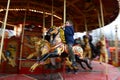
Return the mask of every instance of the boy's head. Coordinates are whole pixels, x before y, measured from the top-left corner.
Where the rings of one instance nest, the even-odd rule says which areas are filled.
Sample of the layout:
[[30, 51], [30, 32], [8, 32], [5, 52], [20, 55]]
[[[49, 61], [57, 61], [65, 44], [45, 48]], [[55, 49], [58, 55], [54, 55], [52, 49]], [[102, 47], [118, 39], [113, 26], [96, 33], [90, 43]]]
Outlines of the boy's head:
[[67, 20], [65, 24], [67, 26], [73, 26], [73, 22], [71, 20]]

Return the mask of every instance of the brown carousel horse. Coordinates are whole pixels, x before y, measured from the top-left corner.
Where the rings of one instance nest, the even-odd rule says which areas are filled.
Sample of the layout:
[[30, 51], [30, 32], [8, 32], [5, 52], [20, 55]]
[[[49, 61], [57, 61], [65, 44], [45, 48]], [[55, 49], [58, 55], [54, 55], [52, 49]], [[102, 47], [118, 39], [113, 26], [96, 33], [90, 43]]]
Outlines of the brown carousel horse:
[[83, 56], [84, 54], [84, 58], [88, 58], [91, 59], [92, 57], [92, 53], [91, 48], [89, 43], [89, 39], [86, 35], [86, 38], [85, 36], [83, 40], [84, 42], [84, 47], [83, 48], [84, 52]]
[[[63, 45], [61, 38], [60, 39], [60, 34], [59, 29], [56, 28], [56, 29], [50, 31], [51, 34], [56, 33], [56, 35], [53, 40], [53, 44], [49, 47], [51, 47], [51, 49], [47, 51], [49, 52], [43, 55], [39, 58], [39, 62], [38, 60], [32, 67], [31, 65], [30, 71], [32, 71], [38, 66], [42, 63], [49, 58], [56, 57], [61, 57], [62, 53], [68, 53], [67, 51], [67, 47], [66, 47], [64, 43]], [[81, 65], [82, 65], [82, 66], [83, 69], [87, 69], [81, 64], [83, 63], [81, 62], [85, 62], [88, 67], [88, 68], [92, 69], [92, 67], [88, 64], [87, 60], [83, 59], [83, 51], [81, 47], [77, 45], [76, 44], [73, 48], [74, 53], [76, 53], [76, 58], [77, 60], [76, 61]], [[66, 62], [65, 62], [67, 66], [68, 66], [72, 69], [78, 69], [74, 67], [73, 67], [71, 62], [70, 62], [68, 58], [66, 58]], [[41, 50], [43, 50], [42, 48]]]
[[50, 49], [50, 44], [47, 40], [43, 40], [42, 38], [35, 37], [31, 37], [31, 40], [34, 44], [35, 52], [31, 53], [27, 58], [28, 59], [30, 59], [34, 57], [35, 56], [39, 58], [41, 56], [46, 53], [48, 53], [48, 52]]
[[[9, 64], [13, 67], [17, 66], [16, 65], [16, 53], [17, 49], [16, 51], [17, 47], [16, 47], [18, 43], [16, 42], [14, 38], [16, 37], [14, 35], [10, 36], [9, 37], [9, 32], [7, 31], [5, 31], [5, 35], [4, 38], [9, 39], [9, 43], [7, 45], [7, 49], [6, 50], [2, 52], [1, 57], [3, 60], [8, 62], [8, 64]], [[4, 54], [5, 52], [5, 56]]]

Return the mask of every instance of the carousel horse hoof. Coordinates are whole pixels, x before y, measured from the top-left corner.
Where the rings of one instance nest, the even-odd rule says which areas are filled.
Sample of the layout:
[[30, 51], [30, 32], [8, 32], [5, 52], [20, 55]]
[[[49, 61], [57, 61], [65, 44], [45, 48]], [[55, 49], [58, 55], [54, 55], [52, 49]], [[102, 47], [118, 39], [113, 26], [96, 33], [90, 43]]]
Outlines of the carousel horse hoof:
[[103, 64], [101, 62], [98, 64]]
[[85, 70], [86, 70], [86, 68], [82, 68]]
[[34, 71], [30, 69], [29, 71], [32, 72]]
[[78, 73], [78, 69], [74, 69], [74, 74], [77, 74]]
[[34, 69], [29, 69], [30, 72], [34, 72]]
[[90, 67], [88, 68], [91, 70], [94, 68]]

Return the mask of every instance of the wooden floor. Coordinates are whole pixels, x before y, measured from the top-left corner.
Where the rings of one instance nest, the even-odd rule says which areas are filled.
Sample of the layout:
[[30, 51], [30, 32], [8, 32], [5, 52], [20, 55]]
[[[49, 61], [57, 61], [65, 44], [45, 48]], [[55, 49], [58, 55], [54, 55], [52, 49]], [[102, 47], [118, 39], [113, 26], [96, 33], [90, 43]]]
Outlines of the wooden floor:
[[111, 65], [103, 63], [101, 65], [99, 62], [95, 61], [93, 61], [91, 65], [93, 68], [93, 70], [83, 70], [81, 67], [79, 70], [77, 73], [77, 74], [72, 73], [72, 72], [70, 73], [62, 72], [47, 74], [0, 74], [0, 80], [120, 80], [120, 70], [117, 68]]

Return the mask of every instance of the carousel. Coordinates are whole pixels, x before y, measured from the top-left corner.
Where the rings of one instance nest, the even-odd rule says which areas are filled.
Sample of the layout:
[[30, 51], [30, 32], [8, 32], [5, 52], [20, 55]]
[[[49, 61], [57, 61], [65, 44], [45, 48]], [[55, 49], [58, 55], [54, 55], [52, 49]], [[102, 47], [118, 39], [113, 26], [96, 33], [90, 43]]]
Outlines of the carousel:
[[[117, 67], [120, 65], [119, 59], [120, 57], [120, 53], [118, 43], [119, 41], [117, 37], [118, 36], [117, 31], [117, 26], [116, 29], [116, 39], [114, 42], [115, 46], [110, 48], [110, 54], [113, 56], [109, 57], [108, 56], [106, 39], [104, 33], [101, 28], [111, 23], [116, 19], [119, 14], [120, 2], [119, 0], [3, 0], [5, 1], [0, 0], [0, 26], [1, 24], [0, 33], [0, 41], [1, 39], [0, 46], [0, 80], [13, 80], [18, 77], [19, 79], [32, 80], [88, 80], [86, 79], [93, 80], [120, 80], [120, 72]], [[86, 32], [86, 36], [83, 36], [83, 40], [79, 39], [75, 39], [75, 43], [72, 48], [75, 55], [76, 63], [77, 61], [77, 66], [73, 66], [69, 58], [69, 54], [68, 47], [66, 44], [65, 39], [64, 27], [67, 20], [71, 20], [73, 22], [74, 32]], [[88, 33], [97, 28], [101, 29], [100, 33], [101, 35], [97, 44], [95, 45], [89, 40]]]

